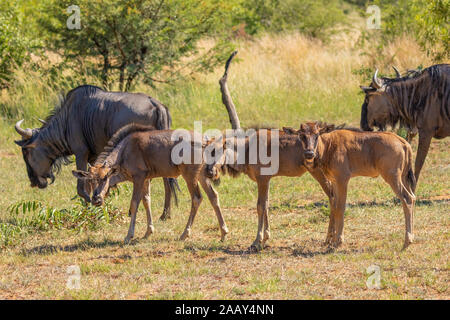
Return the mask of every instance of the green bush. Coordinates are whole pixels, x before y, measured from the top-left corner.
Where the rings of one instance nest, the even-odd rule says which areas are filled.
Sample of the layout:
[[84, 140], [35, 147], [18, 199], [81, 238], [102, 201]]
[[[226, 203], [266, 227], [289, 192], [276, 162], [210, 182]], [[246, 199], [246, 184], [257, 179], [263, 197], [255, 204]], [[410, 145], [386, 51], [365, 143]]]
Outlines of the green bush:
[[247, 32], [251, 34], [255, 34], [260, 31], [278, 32], [287, 31], [299, 31], [309, 36], [319, 38], [326, 41], [333, 32], [333, 29], [339, 24], [345, 23], [346, 19], [341, 2], [336, 0], [243, 0], [242, 3], [243, 10], [236, 20], [242, 20], [246, 25]]
[[424, 50], [437, 61], [450, 57], [450, 38], [449, 34], [450, 26], [450, 0], [398, 0], [394, 1], [388, 0], [377, 0], [373, 2], [381, 8], [382, 29], [381, 38], [382, 43], [386, 43], [403, 34], [409, 34], [415, 37], [419, 42]]
[[[100, 1], [80, 0], [76, 2], [80, 9], [80, 29], [69, 29], [66, 24], [70, 15], [65, 11], [74, 2], [70, 0], [48, 0], [42, 7], [42, 14], [39, 20], [45, 36], [47, 47], [63, 55], [67, 69], [81, 68], [98, 77], [104, 86], [109, 88], [117, 82], [119, 90], [130, 90], [138, 79], [151, 85], [155, 82], [169, 82], [193, 73], [209, 71], [228, 56], [232, 49], [228, 41], [224, 41], [229, 19], [234, 1], [206, 0], [202, 1], [194, 0], [114, 0]], [[216, 40], [212, 48], [202, 51], [197, 41], [213, 36]]]
[[[0, 223], [0, 246], [6, 246], [12, 243], [21, 235], [37, 231], [44, 231], [52, 229], [65, 229], [80, 232], [84, 230], [95, 230], [106, 224], [112, 223], [120, 219], [123, 215], [118, 208], [111, 204], [110, 196], [102, 207], [97, 207], [90, 205], [86, 205], [81, 198], [76, 197], [72, 200], [76, 202], [68, 208], [57, 209], [50, 206], [45, 205], [39, 201], [21, 201], [10, 206], [9, 211], [10, 216], [8, 220]], [[114, 193], [118, 193], [118, 188]]]
[[0, 0], [0, 88], [8, 88], [12, 79], [14, 70], [21, 67], [23, 64], [29, 57], [28, 51], [31, 46], [31, 42], [24, 33], [24, 23], [23, 18], [19, 11], [18, 3], [5, 0]]

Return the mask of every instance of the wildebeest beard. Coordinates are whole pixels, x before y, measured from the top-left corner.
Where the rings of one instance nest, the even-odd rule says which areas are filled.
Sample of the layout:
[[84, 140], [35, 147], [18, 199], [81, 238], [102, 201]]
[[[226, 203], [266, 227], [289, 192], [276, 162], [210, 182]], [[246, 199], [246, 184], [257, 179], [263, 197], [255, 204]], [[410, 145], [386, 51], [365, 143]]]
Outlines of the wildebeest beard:
[[368, 122], [367, 116], [367, 112], [368, 104], [366, 100], [365, 100], [362, 106], [361, 117], [361, 121], [360, 125], [363, 130], [368, 131], [373, 131], [373, 129], [369, 127]]
[[[62, 156], [54, 160], [50, 168], [50, 170], [48, 174], [42, 178], [50, 179], [50, 184], [53, 184], [55, 180], [55, 174], [59, 174], [61, 170], [62, 165], [67, 165], [73, 162], [73, 161], [70, 157], [66, 156]], [[31, 167], [26, 159], [24, 159], [25, 161], [27, 171], [28, 175], [30, 181], [33, 186], [37, 186], [42, 188], [39, 182], [39, 180], [32, 167]]]
[[72, 163], [73, 161], [73, 159], [69, 156], [63, 156], [54, 160], [53, 164], [51, 166], [50, 173], [52, 181], [51, 183], [53, 183], [55, 174], [59, 174], [63, 165], [67, 165]]

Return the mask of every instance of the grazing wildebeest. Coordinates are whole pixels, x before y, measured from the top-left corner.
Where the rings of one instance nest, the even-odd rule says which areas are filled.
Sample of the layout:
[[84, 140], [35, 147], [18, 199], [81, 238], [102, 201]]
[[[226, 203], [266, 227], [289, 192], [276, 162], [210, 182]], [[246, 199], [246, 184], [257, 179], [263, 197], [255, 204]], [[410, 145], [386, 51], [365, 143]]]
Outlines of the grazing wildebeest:
[[429, 148], [432, 138], [441, 139], [450, 135], [450, 64], [439, 64], [427, 68], [420, 72], [415, 72], [406, 76], [395, 79], [377, 78], [378, 69], [374, 75], [370, 87], [361, 87], [366, 94], [361, 113], [361, 129], [372, 132], [374, 126], [384, 131], [387, 125], [394, 127], [397, 123], [411, 131], [418, 131], [419, 141], [415, 164], [414, 174], [417, 182]]
[[[53, 174], [59, 170], [62, 163], [68, 163], [68, 156], [74, 154], [76, 158], [76, 166], [78, 170], [87, 170], [87, 163], [92, 163], [101, 152], [114, 133], [124, 126], [131, 123], [138, 123], [160, 129], [170, 129], [171, 119], [168, 109], [157, 100], [141, 93], [109, 92], [95, 86], [85, 85], [71, 90], [65, 97], [60, 106], [55, 108], [42, 127], [33, 129], [21, 129], [22, 120], [18, 121], [15, 126], [16, 131], [22, 136], [22, 140], [15, 142], [21, 147], [28, 174], [32, 187], [46, 188], [48, 177], [53, 182], [55, 178]], [[176, 180], [170, 179], [164, 179], [165, 193], [165, 201], [162, 219], [170, 218], [170, 207], [171, 193], [175, 193]], [[78, 179], [77, 188], [78, 194], [88, 202], [90, 202], [91, 187]]]
[[332, 125], [328, 125], [315, 122], [310, 122], [301, 125], [298, 136], [303, 148], [297, 151], [303, 153], [305, 166], [312, 172], [320, 170], [329, 182], [331, 189], [329, 198], [331, 211], [330, 216], [330, 222], [326, 242], [336, 247], [342, 243], [343, 239], [344, 214], [346, 202], [348, 181], [353, 177], [360, 176], [376, 177], [380, 175], [391, 187], [400, 200], [404, 211], [406, 228], [404, 249], [413, 241], [413, 215], [415, 200], [414, 190], [415, 178], [412, 169], [412, 150], [410, 145], [402, 138], [393, 133], [387, 132], [364, 132], [357, 129], [337, 129]]
[[[228, 230], [220, 209], [218, 196], [211, 184], [210, 178], [206, 177], [204, 164], [201, 160], [197, 165], [194, 161], [195, 144], [191, 143], [189, 147], [192, 151], [190, 161], [175, 164], [171, 157], [173, 148], [183, 140], [172, 141], [173, 130], [152, 130], [144, 126], [132, 124], [121, 129], [114, 135], [88, 172], [84, 171], [73, 171], [75, 177], [95, 182], [98, 187], [94, 190], [92, 204], [101, 206], [111, 180], [118, 176], [123, 180], [127, 180], [133, 182], [133, 193], [130, 206], [131, 223], [125, 240], [126, 244], [133, 238], [137, 211], [142, 199], [147, 215], [147, 231], [144, 237], [148, 237], [154, 231], [150, 208], [150, 195], [149, 190], [151, 179], [158, 177], [176, 178], [181, 175], [185, 180], [191, 196], [192, 205], [190, 215], [185, 229], [179, 240], [183, 240], [190, 236], [192, 226], [195, 216], [202, 201], [202, 197], [198, 184], [200, 183], [213, 207], [219, 222], [222, 242], [224, 240]], [[205, 146], [199, 145], [200, 150]]]
[[[278, 176], [299, 177], [308, 171], [304, 165], [304, 154], [301, 150], [303, 148], [297, 134], [289, 134], [290, 128], [284, 128], [284, 131], [279, 131], [278, 137], [277, 141], [272, 141], [273, 130], [257, 130], [253, 133], [243, 138], [228, 137], [224, 139], [223, 144], [224, 151], [223, 156], [210, 164], [206, 165], [208, 174], [217, 178], [221, 174], [228, 174], [235, 178], [242, 173], [246, 175], [258, 184], [258, 198], [257, 202], [258, 224], [258, 229], [256, 238], [250, 248], [256, 251], [261, 250], [270, 236], [270, 230], [268, 217], [269, 199], [269, 187], [271, 178]], [[263, 164], [260, 157], [257, 157], [256, 161], [251, 161], [252, 151], [250, 145], [257, 144], [259, 149], [263, 146], [265, 154], [271, 155], [271, 143], [276, 143], [279, 145], [278, 158], [278, 171], [272, 174], [265, 174], [261, 170], [270, 166], [270, 164]], [[328, 194], [329, 187], [325, 178], [320, 170], [311, 170], [311, 173], [321, 185], [324, 191]], [[245, 156], [245, 160], [240, 165], [237, 160], [241, 157], [238, 152], [244, 152]], [[228, 141], [230, 139], [236, 139], [235, 143]], [[232, 149], [227, 146], [235, 145]], [[262, 144], [260, 139], [263, 139]], [[238, 146], [243, 144], [243, 147]], [[260, 155], [261, 150], [258, 151]]]

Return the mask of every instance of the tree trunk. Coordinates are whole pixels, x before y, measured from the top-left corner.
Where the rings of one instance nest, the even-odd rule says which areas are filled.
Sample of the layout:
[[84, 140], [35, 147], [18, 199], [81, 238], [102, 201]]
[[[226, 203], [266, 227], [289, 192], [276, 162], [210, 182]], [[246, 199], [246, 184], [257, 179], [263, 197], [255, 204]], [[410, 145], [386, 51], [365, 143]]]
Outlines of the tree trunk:
[[228, 112], [232, 129], [240, 129], [240, 122], [237, 114], [236, 109], [231, 97], [230, 93], [228, 89], [227, 82], [228, 71], [231, 61], [237, 53], [235, 50], [228, 59], [226, 63], [225, 69], [225, 73], [219, 81], [220, 86], [222, 95], [222, 101], [226, 108]]

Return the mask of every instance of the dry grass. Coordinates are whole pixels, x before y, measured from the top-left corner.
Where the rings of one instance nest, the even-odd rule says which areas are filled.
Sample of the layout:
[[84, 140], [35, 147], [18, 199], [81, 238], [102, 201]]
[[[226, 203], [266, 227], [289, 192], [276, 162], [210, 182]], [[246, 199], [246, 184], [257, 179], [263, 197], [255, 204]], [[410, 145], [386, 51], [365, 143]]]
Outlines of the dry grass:
[[[190, 202], [184, 182], [180, 179], [182, 190], [180, 205], [174, 209], [172, 220], [166, 222], [156, 221], [156, 233], [147, 240], [137, 239], [127, 246], [122, 243], [128, 227], [128, 217], [94, 231], [75, 232], [67, 230], [35, 232], [16, 238], [13, 244], [2, 248], [0, 252], [0, 298], [13, 299], [45, 298], [52, 299], [168, 299], [172, 298], [199, 299], [334, 299], [338, 298], [361, 299], [450, 299], [449, 272], [450, 144], [448, 140], [433, 141], [418, 189], [418, 203], [415, 218], [416, 242], [405, 251], [401, 251], [404, 233], [404, 220], [401, 208], [388, 186], [379, 179], [357, 178], [351, 180], [345, 222], [345, 244], [339, 250], [331, 251], [322, 246], [328, 221], [325, 197], [317, 183], [307, 175], [301, 178], [275, 178], [271, 185], [270, 215], [272, 235], [264, 252], [251, 255], [247, 250], [256, 233], [256, 185], [244, 176], [235, 180], [226, 177], [218, 188], [225, 217], [231, 232], [227, 240], [221, 244], [216, 220], [208, 201], [204, 200], [196, 219], [192, 237], [185, 242], [176, 241], [186, 223]], [[353, 41], [326, 45], [294, 34], [239, 43], [239, 63], [233, 63], [229, 85], [243, 124], [262, 123], [296, 126], [302, 121], [312, 119], [358, 124], [362, 97], [357, 86], [364, 80], [352, 71], [370, 65], [370, 58], [353, 48]], [[67, 166], [47, 190], [30, 189], [20, 151], [12, 142], [16, 137], [10, 121], [3, 121], [0, 127], [0, 194], [0, 223], [8, 220], [8, 206], [21, 200], [38, 200], [57, 208], [67, 207], [75, 191], [75, 182]], [[138, 89], [158, 98], [170, 107], [174, 120], [174, 127], [192, 128], [194, 120], [203, 120], [205, 127], [229, 128], [226, 112], [221, 104], [217, 81], [222, 72], [221, 68], [214, 73], [174, 87], [162, 87], [155, 91], [139, 84]], [[394, 62], [403, 69], [430, 63], [409, 39], [399, 39]], [[41, 111], [33, 111], [42, 117], [56, 96], [46, 89], [44, 82], [34, 90], [24, 91], [36, 97]], [[381, 290], [368, 290], [365, 284], [367, 279], [366, 268], [373, 264], [381, 267]], [[70, 264], [81, 267], [81, 290], [66, 289], [67, 268]], [[162, 210], [163, 189], [160, 179], [153, 182], [152, 205], [154, 217], [158, 217]], [[120, 196], [112, 201], [126, 213], [131, 195], [129, 185], [123, 184]], [[0, 97], [3, 106], [21, 105], [31, 97]], [[139, 238], [145, 233], [144, 214], [141, 206], [136, 233]]]

